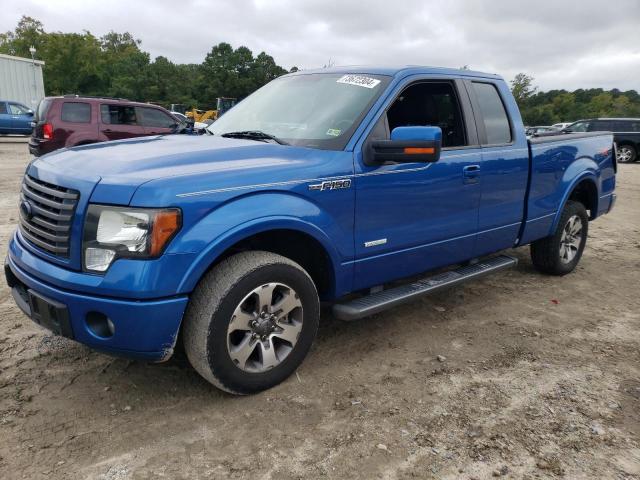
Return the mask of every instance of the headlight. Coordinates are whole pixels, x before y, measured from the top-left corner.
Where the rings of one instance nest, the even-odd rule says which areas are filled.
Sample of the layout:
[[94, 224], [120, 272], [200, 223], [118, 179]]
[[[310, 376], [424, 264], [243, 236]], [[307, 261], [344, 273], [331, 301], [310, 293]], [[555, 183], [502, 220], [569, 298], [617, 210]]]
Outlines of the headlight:
[[181, 212], [178, 208], [158, 209], [117, 207], [99, 205], [90, 205], [88, 209], [84, 229], [83, 248], [83, 262], [85, 270], [97, 272], [105, 272], [116, 258], [153, 258], [159, 256], [181, 226]]

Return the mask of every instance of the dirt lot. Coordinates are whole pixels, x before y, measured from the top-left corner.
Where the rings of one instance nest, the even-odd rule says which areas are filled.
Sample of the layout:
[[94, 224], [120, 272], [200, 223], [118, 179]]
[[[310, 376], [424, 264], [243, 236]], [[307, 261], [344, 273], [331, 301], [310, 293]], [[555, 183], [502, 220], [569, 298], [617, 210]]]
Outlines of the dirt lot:
[[[356, 323], [342, 324], [325, 311], [316, 345], [296, 376], [264, 394], [241, 398], [224, 395], [205, 382], [180, 357], [160, 365], [111, 358], [47, 333], [25, 318], [14, 304], [3, 281], [0, 292], [0, 479], [152, 479], [237, 478], [282, 479], [310, 478], [393, 479], [422, 478], [461, 479], [507, 478], [640, 479], [640, 163], [620, 168], [617, 206], [613, 213], [592, 224], [587, 249], [577, 272], [561, 279], [542, 276], [532, 269], [527, 248], [513, 252], [521, 260], [518, 268]], [[0, 143], [0, 251], [3, 257], [16, 221], [19, 182], [29, 159], [25, 144]]]

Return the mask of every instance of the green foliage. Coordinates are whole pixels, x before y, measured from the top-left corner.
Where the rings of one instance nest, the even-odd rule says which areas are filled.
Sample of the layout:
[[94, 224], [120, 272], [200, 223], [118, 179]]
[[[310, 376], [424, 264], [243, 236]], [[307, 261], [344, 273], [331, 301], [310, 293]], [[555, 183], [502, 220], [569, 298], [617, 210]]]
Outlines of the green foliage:
[[518, 73], [511, 82], [511, 89], [514, 97], [518, 103], [518, 104], [522, 103], [528, 99], [534, 94], [537, 89], [536, 87], [533, 87], [534, 78], [522, 73]]
[[216, 97], [228, 97], [243, 98], [258, 88], [287, 71], [276, 64], [271, 56], [262, 51], [255, 57], [247, 47], [242, 46], [235, 49], [227, 43], [221, 43], [213, 47], [201, 64], [176, 64], [161, 56], [152, 61], [148, 53], [140, 49], [141, 41], [129, 33], [110, 32], [99, 39], [87, 31], [80, 33], [45, 32], [42, 22], [23, 15], [15, 30], [0, 35], [0, 53], [30, 58], [29, 47], [36, 47], [36, 58], [45, 61], [44, 72], [46, 95], [72, 94], [113, 96], [160, 104], [168, 107], [172, 102], [204, 109], [216, 109]]
[[565, 90], [553, 90], [546, 92], [537, 92], [537, 88], [533, 86], [534, 78], [520, 72], [511, 82], [512, 92], [519, 106], [525, 125], [549, 125], [561, 122], [572, 122], [583, 118], [600, 117], [640, 117], [640, 95], [634, 90], [625, 92], [615, 89], [608, 91], [601, 89], [579, 89], [573, 92], [569, 92]]

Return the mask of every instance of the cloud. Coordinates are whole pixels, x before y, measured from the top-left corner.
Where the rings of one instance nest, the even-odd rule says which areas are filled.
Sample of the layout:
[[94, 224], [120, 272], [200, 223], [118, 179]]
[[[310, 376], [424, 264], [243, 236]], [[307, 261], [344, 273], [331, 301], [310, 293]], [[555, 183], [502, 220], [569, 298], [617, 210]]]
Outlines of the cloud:
[[5, 25], [15, 25], [23, 13], [42, 20], [47, 31], [81, 31], [86, 29], [99, 36], [109, 31], [129, 31], [142, 40], [142, 47], [153, 56], [163, 55], [178, 63], [200, 63], [213, 45], [225, 40], [235, 46], [246, 45], [256, 54], [265, 50], [283, 67], [315, 68], [331, 61], [339, 65], [367, 64], [390, 65], [417, 64], [458, 67], [467, 64], [473, 69], [498, 73], [509, 79], [520, 71], [533, 75], [541, 89], [612, 88], [637, 89], [640, 76], [640, 3], [636, 0], [619, 0], [609, 7], [600, 0], [541, 0], [522, 2], [511, 0], [408, 0], [392, 2], [380, 0], [355, 1], [351, 0], [253, 0], [159, 0], [140, 2], [113, 0], [108, 2], [72, 1], [0, 0]]

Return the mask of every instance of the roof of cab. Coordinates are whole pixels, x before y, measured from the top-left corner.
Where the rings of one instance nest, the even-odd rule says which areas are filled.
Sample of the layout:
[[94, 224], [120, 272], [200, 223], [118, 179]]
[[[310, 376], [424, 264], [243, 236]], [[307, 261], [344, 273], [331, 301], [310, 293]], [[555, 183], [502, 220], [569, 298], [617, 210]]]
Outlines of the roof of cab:
[[385, 75], [403, 77], [416, 74], [435, 74], [457, 76], [479, 77], [483, 78], [502, 79], [499, 75], [469, 70], [452, 68], [425, 66], [410, 65], [400, 66], [360, 66], [355, 65], [353, 66], [344, 66], [304, 70], [300, 70], [289, 75], [319, 73], [358, 74]]

